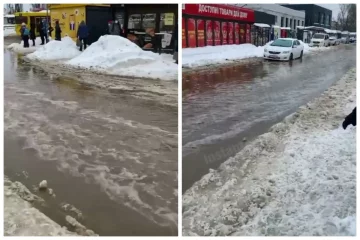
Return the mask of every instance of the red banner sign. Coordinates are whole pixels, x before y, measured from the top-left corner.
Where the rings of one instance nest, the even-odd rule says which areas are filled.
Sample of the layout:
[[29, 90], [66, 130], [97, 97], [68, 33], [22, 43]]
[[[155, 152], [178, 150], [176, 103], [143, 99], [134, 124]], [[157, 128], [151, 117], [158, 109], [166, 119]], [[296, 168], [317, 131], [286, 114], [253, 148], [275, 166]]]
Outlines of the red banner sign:
[[185, 4], [185, 10], [183, 7], [182, 13], [185, 14], [200, 16], [216, 18], [231, 20], [242, 21], [253, 23], [255, 19], [253, 10], [230, 5], [214, 4]]
[[218, 21], [214, 21], [214, 27], [215, 41], [215, 45], [221, 45], [220, 33], [221, 29], [220, 26], [220, 22]]
[[188, 39], [188, 43], [190, 48], [195, 48], [196, 46], [196, 40], [195, 35], [196, 37], [195, 30], [195, 20], [190, 18], [190, 19], [187, 20]]
[[204, 24], [204, 20], [198, 19], [197, 22], [197, 33], [198, 47], [202, 47], [205, 46], [205, 35]]
[[222, 35], [222, 44], [224, 45], [228, 44], [227, 37], [228, 39], [228, 31], [227, 22], [223, 22], [221, 23]]
[[182, 48], [186, 48], [186, 41], [185, 26], [185, 20], [186, 19], [182, 18]]
[[206, 30], [207, 46], [212, 46], [213, 44], [213, 25], [211, 20], [207, 20], [206, 23]]
[[234, 44], [233, 35], [234, 37], [234, 27], [232, 22], [229, 22], [228, 25], [228, 43], [230, 44]]
[[239, 31], [240, 33], [240, 28], [238, 23], [235, 23], [235, 44], [239, 44], [240, 42], [240, 38]]

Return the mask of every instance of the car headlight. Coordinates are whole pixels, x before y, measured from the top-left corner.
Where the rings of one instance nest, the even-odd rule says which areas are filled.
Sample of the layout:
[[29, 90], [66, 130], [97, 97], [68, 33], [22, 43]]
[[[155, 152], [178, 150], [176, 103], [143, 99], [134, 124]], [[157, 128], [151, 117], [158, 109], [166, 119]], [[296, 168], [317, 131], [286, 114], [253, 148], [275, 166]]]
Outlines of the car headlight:
[[265, 47], [264, 52], [268, 52], [268, 51]]
[[286, 54], [291, 52], [289, 51], [283, 51], [282, 53]]

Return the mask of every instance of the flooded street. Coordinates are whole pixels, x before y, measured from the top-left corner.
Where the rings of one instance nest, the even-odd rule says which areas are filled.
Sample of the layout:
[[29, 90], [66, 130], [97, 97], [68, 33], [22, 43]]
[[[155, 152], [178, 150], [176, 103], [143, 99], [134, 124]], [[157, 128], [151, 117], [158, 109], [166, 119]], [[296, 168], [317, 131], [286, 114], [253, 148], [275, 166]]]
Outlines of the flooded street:
[[[85, 73], [60, 72], [52, 68], [42, 68], [28, 63], [15, 54], [4, 49], [4, 117], [4, 158], [5, 174], [13, 181], [19, 181], [32, 190], [45, 178], [56, 195], [55, 199], [44, 193], [36, 193], [45, 199], [46, 204], [36, 207], [60, 225], [65, 226], [65, 216], [70, 214], [61, 207], [67, 203], [78, 209], [82, 214], [78, 221], [99, 235], [111, 236], [134, 235], [177, 235], [177, 193], [178, 151], [177, 82], [168, 82], [153, 80], [121, 79], [114, 77]], [[105, 87], [97, 88], [83, 82], [104, 82], [112, 86], [110, 90]]]
[[236, 66], [223, 66], [218, 69], [211, 69], [183, 75], [183, 156], [183, 193], [205, 174], [209, 172], [210, 168], [215, 169], [224, 161], [238, 152], [250, 141], [257, 136], [265, 132], [271, 126], [293, 112], [299, 107], [319, 95], [347, 72], [351, 68], [356, 66], [356, 45], [341, 45], [333, 50], [314, 53], [304, 56], [303, 60], [296, 60], [291, 63], [287, 62], [268, 62], [262, 60]]

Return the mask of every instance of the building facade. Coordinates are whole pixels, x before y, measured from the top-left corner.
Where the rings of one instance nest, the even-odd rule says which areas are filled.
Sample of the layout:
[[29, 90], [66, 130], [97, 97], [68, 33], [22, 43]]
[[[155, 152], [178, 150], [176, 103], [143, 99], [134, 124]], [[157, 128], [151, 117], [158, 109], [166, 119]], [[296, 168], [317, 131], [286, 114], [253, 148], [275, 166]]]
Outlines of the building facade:
[[330, 29], [331, 28], [332, 20], [332, 11], [326, 8], [313, 4], [283, 4], [282, 6], [296, 10], [303, 11], [305, 11], [305, 26], [310, 26], [321, 27]]
[[251, 9], [269, 14], [274, 15], [275, 17], [275, 21], [274, 25], [276, 26], [283, 27], [288, 27], [296, 31], [297, 26], [304, 26], [305, 22], [305, 12], [296, 10], [276, 4], [246, 4], [246, 7]]
[[251, 29], [255, 19], [253, 10], [232, 5], [218, 4], [183, 4], [182, 15], [182, 48], [191, 47], [198, 47], [222, 45], [234, 44], [251, 43]]

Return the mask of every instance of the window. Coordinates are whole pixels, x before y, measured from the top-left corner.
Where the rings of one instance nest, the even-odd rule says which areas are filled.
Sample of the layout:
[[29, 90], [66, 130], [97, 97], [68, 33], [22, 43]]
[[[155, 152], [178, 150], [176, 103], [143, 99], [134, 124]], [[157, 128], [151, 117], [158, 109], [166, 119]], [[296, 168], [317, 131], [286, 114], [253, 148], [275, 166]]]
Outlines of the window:
[[141, 14], [131, 14], [129, 17], [128, 24], [128, 28], [131, 29], [141, 29]]
[[290, 28], [292, 28], [293, 19], [290, 19]]
[[297, 45], [301, 45], [299, 41], [297, 39], [296, 43], [297, 41]]
[[154, 13], [150, 13], [152, 14], [142, 14], [142, 29], [153, 28], [157, 27], [156, 26], [156, 14]]
[[24, 23], [27, 24], [28, 23], [27, 20], [29, 18], [21, 16], [16, 16], [15, 18], [15, 22], [16, 24], [20, 24]]
[[304, 26], [304, 21], [302, 21], [302, 26]]
[[320, 25], [321, 21], [321, 13], [319, 11], [318, 16], [317, 23], [319, 23]]
[[281, 27], [284, 27], [284, 17], [281, 17]]
[[288, 20], [290, 19], [286, 18], [286, 27], [288, 27]]
[[297, 26], [300, 26], [300, 20], [297, 21]]
[[297, 24], [296, 26], [296, 20], [294, 20], [294, 27], [295, 31], [296, 29]]
[[160, 16], [160, 31], [167, 31], [171, 30], [172, 31], [174, 27], [175, 21], [174, 19], [175, 17], [173, 13], [161, 13]]

